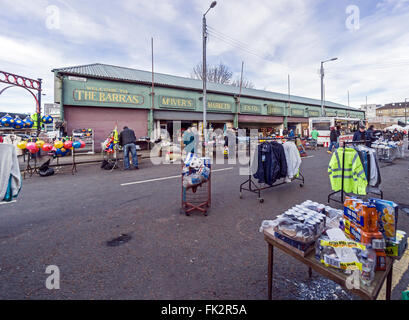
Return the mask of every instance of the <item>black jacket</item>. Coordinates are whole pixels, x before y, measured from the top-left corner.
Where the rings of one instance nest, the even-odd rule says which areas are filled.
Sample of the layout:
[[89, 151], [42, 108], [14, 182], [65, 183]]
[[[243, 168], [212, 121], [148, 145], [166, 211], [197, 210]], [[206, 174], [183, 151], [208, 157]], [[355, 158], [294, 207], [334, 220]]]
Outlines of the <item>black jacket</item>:
[[124, 129], [120, 134], [119, 138], [119, 142], [121, 146], [124, 146], [128, 144], [135, 144], [136, 142], [136, 137], [134, 131], [128, 128], [129, 129]]
[[353, 141], [366, 141], [366, 131], [362, 132], [360, 132], [359, 130], [355, 132], [353, 137]]
[[338, 138], [339, 135], [337, 130], [331, 130], [330, 135], [330, 141], [333, 142], [337, 142]]
[[285, 155], [284, 148], [281, 144], [274, 141], [273, 143], [272, 141], [272, 148], [280, 167], [280, 169], [279, 173], [276, 177], [272, 177], [274, 181], [281, 178], [285, 178], [287, 175], [287, 164]]

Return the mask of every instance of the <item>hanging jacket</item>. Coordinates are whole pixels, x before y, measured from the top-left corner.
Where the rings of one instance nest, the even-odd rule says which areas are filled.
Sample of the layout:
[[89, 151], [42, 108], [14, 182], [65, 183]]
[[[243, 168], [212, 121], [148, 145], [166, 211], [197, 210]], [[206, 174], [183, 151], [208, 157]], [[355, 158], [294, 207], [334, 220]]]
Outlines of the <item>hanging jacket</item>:
[[253, 176], [257, 179], [259, 183], [263, 183], [271, 185], [277, 180], [274, 178], [280, 174], [280, 169], [279, 162], [276, 157], [273, 151], [271, 143], [263, 143], [258, 145], [257, 154], [254, 156], [257, 156], [257, 172]]
[[296, 145], [292, 142], [287, 141], [289, 142], [284, 143], [283, 146], [285, 154], [287, 165], [287, 176], [289, 179], [293, 179], [298, 174], [301, 163], [301, 159], [299, 151]]
[[[328, 170], [331, 186], [334, 191], [340, 191], [342, 187], [342, 169], [344, 165], [344, 175], [343, 190], [347, 193], [353, 193], [359, 195], [366, 195], [366, 188], [368, 184], [363, 166], [356, 150], [352, 148], [339, 148], [333, 155], [330, 161]], [[345, 167], [342, 160], [344, 151], [345, 153]]]
[[19, 164], [16, 152], [16, 148], [12, 145], [8, 144], [0, 144], [0, 201], [11, 201], [18, 196], [22, 185], [22, 180], [20, 172]]
[[284, 148], [282, 144], [275, 141], [271, 142], [273, 152], [275, 155], [279, 165], [279, 171], [277, 175], [273, 177], [273, 181], [275, 177], [275, 181], [281, 178], [285, 178], [287, 175], [287, 162], [286, 160]]

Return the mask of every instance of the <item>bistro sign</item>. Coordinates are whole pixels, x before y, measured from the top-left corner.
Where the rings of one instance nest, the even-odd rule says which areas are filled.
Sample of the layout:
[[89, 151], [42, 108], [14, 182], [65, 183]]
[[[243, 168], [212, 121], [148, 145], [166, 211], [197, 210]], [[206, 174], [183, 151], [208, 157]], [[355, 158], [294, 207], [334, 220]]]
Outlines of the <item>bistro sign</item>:
[[88, 87], [85, 89], [75, 89], [73, 92], [73, 97], [74, 101], [80, 102], [82, 101], [87, 102], [110, 103], [126, 104], [135, 105], [140, 105], [144, 103], [144, 96], [135, 94], [131, 94], [126, 90], [119, 89], [98, 88], [94, 88]]

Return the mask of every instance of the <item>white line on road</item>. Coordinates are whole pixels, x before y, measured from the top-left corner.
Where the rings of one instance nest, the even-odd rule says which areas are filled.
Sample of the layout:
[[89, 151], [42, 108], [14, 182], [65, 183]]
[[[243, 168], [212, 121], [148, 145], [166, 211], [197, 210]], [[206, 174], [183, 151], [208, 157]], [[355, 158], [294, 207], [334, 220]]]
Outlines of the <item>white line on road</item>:
[[10, 202], [0, 202], [0, 205], [9, 204], [11, 204], [16, 202], [18, 201], [14, 200]]
[[310, 156], [303, 157], [300, 159], [312, 158], [316, 156], [312, 155]]
[[[182, 175], [178, 175], [176, 176], [172, 176], [160, 178], [146, 180], [133, 182], [121, 184], [121, 186], [125, 186], [139, 184], [151, 182], [167, 180], [178, 178], [182, 177], [180, 176]], [[224, 171], [231, 170], [234, 168], [232, 167], [228, 168], [226, 168], [214, 170], [211, 171], [213, 172], [219, 172]]]

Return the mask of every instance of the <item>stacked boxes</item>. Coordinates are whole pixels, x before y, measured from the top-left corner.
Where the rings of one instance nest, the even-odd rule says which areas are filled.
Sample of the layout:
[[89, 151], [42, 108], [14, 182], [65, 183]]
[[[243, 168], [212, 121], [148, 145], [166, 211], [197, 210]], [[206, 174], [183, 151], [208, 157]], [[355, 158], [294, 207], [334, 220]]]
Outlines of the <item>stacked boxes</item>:
[[378, 214], [375, 203], [367, 203], [355, 198], [347, 197], [344, 204], [344, 216], [340, 226], [348, 237], [354, 241], [359, 242], [367, 246], [369, 246], [376, 251], [377, 257], [377, 265], [376, 270], [386, 270], [386, 255], [384, 250], [386, 246], [383, 234], [379, 231], [378, 222]]

